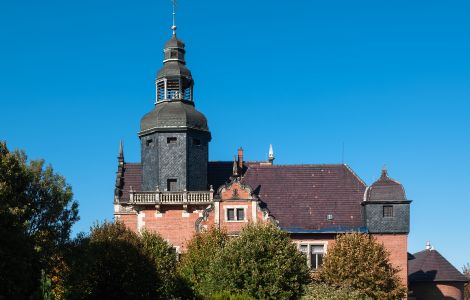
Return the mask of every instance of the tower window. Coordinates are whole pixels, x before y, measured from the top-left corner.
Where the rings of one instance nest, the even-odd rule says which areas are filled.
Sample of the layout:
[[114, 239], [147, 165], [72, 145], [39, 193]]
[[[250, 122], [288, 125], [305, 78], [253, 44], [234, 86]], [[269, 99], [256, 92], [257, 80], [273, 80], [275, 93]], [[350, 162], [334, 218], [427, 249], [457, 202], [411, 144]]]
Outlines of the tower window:
[[177, 140], [177, 138], [175, 137], [168, 137], [167, 140], [167, 144], [176, 144]]
[[167, 182], [167, 191], [176, 191], [177, 187], [177, 179], [168, 179]]
[[383, 206], [383, 217], [387, 217], [389, 218], [393, 217], [393, 206], [387, 205], [389, 206]]
[[147, 139], [146, 142], [146, 146], [151, 146], [153, 142], [153, 140], [151, 139]]
[[201, 146], [201, 140], [199, 139], [193, 139], [193, 145], [196, 146]]

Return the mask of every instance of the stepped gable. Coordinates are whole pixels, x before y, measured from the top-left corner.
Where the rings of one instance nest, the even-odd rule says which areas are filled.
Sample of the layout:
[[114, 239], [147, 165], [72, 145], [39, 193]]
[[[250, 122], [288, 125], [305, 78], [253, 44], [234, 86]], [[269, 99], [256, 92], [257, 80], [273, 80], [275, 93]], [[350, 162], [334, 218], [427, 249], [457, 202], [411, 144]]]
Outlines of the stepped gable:
[[419, 282], [468, 282], [469, 280], [460, 272], [436, 250], [425, 250], [409, 256], [408, 265], [408, 277], [410, 283]]
[[[334, 165], [269, 165], [248, 163], [242, 182], [250, 185], [261, 200], [267, 207], [271, 214], [279, 223], [280, 227], [288, 231], [296, 232], [303, 230], [335, 230], [339, 231], [357, 229], [363, 226], [361, 203], [363, 199], [366, 186], [364, 182], [354, 174], [348, 166], [340, 164]], [[333, 216], [331, 220], [327, 220], [329, 215]]]

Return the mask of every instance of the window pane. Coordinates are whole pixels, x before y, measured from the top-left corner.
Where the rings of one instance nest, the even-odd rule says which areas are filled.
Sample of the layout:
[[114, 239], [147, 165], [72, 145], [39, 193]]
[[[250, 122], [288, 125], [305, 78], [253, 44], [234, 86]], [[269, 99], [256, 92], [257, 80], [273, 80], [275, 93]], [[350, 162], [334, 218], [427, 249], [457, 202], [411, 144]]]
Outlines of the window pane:
[[311, 249], [312, 254], [322, 254], [324, 251], [324, 246], [322, 245], [313, 245], [312, 244]]
[[322, 265], [323, 259], [323, 254], [319, 254], [317, 255], [318, 261], [317, 268], [318, 268]]
[[244, 209], [240, 208], [242, 209], [237, 209], [237, 220], [241, 221], [245, 219], [244, 213]]
[[227, 209], [227, 218], [230, 222], [231, 221], [235, 220], [234, 209]]
[[307, 254], [308, 252], [308, 245], [300, 245], [299, 250], [304, 253]]

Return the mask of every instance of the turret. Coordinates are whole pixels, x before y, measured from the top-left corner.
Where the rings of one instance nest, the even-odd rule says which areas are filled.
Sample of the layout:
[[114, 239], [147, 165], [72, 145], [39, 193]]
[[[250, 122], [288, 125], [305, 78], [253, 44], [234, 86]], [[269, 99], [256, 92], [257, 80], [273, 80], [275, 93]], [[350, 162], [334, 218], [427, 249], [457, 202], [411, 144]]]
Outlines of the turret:
[[410, 205], [411, 201], [406, 198], [405, 190], [401, 184], [388, 176], [387, 168], [384, 168], [379, 179], [366, 189], [363, 202], [364, 220], [365, 225], [370, 233], [403, 233], [408, 234], [410, 226]]

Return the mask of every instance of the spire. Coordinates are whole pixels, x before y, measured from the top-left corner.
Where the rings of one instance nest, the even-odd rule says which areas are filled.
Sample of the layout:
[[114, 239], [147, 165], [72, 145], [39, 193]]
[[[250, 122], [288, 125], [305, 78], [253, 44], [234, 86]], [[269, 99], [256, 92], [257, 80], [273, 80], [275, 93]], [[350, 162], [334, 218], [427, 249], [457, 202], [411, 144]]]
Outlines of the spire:
[[275, 159], [273, 148], [272, 144], [270, 144], [268, 158], [269, 163], [273, 164], [273, 162]]
[[232, 176], [234, 177], [238, 177], [238, 165], [236, 156], [234, 156], [233, 168], [232, 172], [233, 170], [233, 172]]
[[121, 139], [120, 143], [119, 150], [118, 160], [120, 164], [123, 163], [124, 163], [124, 158], [123, 143]]
[[173, 19], [171, 30], [172, 28], [173, 35], [177, 36], [176, 35], [176, 28], [177, 30], [176, 23], [176, 0], [172, 0], [173, 6], [172, 21]]

